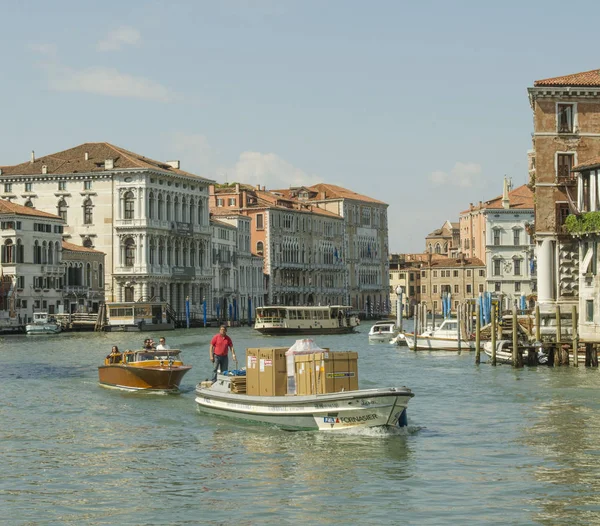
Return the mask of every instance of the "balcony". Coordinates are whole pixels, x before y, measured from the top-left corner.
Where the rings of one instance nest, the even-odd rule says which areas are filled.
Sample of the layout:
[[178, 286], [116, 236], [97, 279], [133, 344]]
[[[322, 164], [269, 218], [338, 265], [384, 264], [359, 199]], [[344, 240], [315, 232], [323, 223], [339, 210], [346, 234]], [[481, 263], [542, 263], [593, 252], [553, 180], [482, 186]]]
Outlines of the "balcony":
[[41, 267], [41, 272], [47, 275], [64, 275], [65, 271], [65, 267], [61, 265], [45, 264], [44, 263]]
[[85, 294], [87, 295], [89, 291], [89, 287], [85, 286], [75, 285], [65, 285], [63, 290], [65, 295], [72, 294], [80, 295]]

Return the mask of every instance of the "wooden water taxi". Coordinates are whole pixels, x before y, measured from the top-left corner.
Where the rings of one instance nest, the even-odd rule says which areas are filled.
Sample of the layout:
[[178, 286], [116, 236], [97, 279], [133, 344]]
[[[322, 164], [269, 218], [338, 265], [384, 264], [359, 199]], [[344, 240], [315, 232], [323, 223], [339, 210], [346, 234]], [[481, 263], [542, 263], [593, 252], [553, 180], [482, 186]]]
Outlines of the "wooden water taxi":
[[288, 335], [339, 334], [354, 332], [360, 321], [357, 315], [353, 314], [351, 306], [333, 305], [331, 306], [280, 306], [260, 307], [256, 308], [256, 313], [254, 329], [264, 334], [275, 335]]
[[133, 391], [145, 390], [149, 391], [178, 392], [180, 383], [183, 377], [192, 367], [188, 365], [184, 365], [178, 349], [170, 350], [144, 350], [134, 351], [128, 350], [123, 353], [117, 351], [110, 354], [105, 358], [104, 364], [98, 367], [99, 382], [102, 386]]

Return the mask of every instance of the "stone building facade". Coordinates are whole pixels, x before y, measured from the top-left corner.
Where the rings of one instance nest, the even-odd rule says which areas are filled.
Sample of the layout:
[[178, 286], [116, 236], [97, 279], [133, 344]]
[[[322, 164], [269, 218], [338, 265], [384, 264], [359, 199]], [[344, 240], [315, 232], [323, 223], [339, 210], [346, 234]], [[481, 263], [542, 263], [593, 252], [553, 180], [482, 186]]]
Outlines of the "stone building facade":
[[426, 236], [426, 251], [433, 254], [442, 255], [448, 257], [456, 257], [460, 247], [460, 236], [459, 223], [447, 221], [440, 228], [435, 230]]
[[563, 305], [567, 311], [578, 302], [579, 278], [578, 244], [565, 231], [565, 222], [568, 215], [576, 210], [576, 180], [573, 175], [572, 168], [600, 155], [600, 70], [580, 73], [536, 81], [528, 90], [530, 104], [533, 111], [534, 128], [533, 135], [533, 151], [529, 152], [531, 184], [535, 187], [535, 237], [538, 272], [538, 301], [543, 312], [552, 312], [556, 303]]
[[202, 297], [211, 302], [212, 267], [210, 257], [210, 236], [208, 197], [209, 180], [181, 170], [178, 161], [160, 162], [106, 143], [86, 143], [74, 148], [39, 158], [32, 153], [30, 161], [18, 165], [0, 167], [0, 198], [59, 215], [66, 223], [64, 236], [69, 242], [102, 251], [106, 254], [104, 287], [107, 301], [130, 301], [160, 299], [169, 302], [176, 311], [183, 312], [187, 296], [194, 310], [200, 315]]
[[99, 309], [99, 305], [105, 301], [104, 279], [105, 253], [89, 248], [62, 241], [62, 259], [65, 270], [63, 293], [64, 313], [82, 312], [97, 313]]

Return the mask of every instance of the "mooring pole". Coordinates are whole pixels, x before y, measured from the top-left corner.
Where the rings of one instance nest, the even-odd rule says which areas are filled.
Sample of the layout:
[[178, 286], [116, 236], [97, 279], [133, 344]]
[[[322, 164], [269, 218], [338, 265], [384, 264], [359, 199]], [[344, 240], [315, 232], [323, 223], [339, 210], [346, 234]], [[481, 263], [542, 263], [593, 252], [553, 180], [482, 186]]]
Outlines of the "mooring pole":
[[572, 327], [573, 349], [574, 367], [578, 367], [578, 349], [579, 343], [577, 322], [578, 322], [577, 312], [577, 308], [574, 304], [572, 307]]
[[561, 316], [560, 307], [557, 303], [555, 311], [556, 327], [556, 339], [555, 358], [554, 365], [562, 365], [562, 357], [561, 338], [562, 334], [561, 325]]
[[476, 327], [475, 334], [476, 358], [476, 363], [479, 363], [480, 343], [481, 322], [480, 317], [480, 311], [481, 307], [478, 303], [476, 306]]
[[413, 331], [414, 335], [414, 340], [413, 351], [417, 351], [418, 328], [420, 305], [416, 305], [415, 307], [414, 318], [414, 326]]
[[491, 309], [491, 339], [492, 353], [491, 362], [492, 366], [497, 366], [496, 353], [496, 333], [497, 329], [496, 324], [496, 306], [493, 302]]
[[517, 315], [517, 310], [516, 306], [513, 306], [512, 315], [512, 330], [513, 350], [512, 354], [513, 362], [513, 367], [519, 367], [518, 352], [518, 331], [517, 326], [518, 322]]
[[536, 303], [535, 309], [535, 313], [536, 335], [536, 341], [541, 342], [541, 324], [540, 309], [539, 304]]
[[462, 337], [463, 337], [461, 329], [461, 311], [462, 309], [460, 303], [457, 307], [457, 340], [458, 352], [461, 352], [462, 348]]

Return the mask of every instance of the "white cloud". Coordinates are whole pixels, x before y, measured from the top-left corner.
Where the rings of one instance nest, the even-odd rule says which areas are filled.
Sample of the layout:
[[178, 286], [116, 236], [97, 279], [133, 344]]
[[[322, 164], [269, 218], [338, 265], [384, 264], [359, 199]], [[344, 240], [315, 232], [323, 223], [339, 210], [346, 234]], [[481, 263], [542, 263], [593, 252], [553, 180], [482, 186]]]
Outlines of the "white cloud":
[[320, 182], [320, 179], [314, 175], [310, 175], [273, 153], [266, 153], [247, 151], [242, 153], [233, 168], [227, 171], [227, 179], [231, 182], [235, 181], [255, 185], [265, 186], [269, 189], [280, 189], [287, 188], [291, 186], [312, 185]]
[[140, 31], [135, 28], [128, 26], [122, 26], [110, 32], [104, 39], [99, 41], [96, 47], [98, 51], [115, 51], [121, 49], [122, 46], [127, 45], [139, 45], [141, 38]]
[[168, 88], [147, 78], [121, 73], [114, 68], [94, 67], [77, 70], [48, 63], [45, 68], [48, 72], [48, 81], [50, 88], [57, 91], [72, 92], [79, 92], [119, 97], [126, 97], [163, 102], [168, 102], [174, 98]]
[[465, 163], [461, 162], [456, 162], [454, 166], [449, 172], [439, 171], [432, 172], [429, 177], [432, 183], [437, 186], [448, 184], [461, 187], [470, 187], [474, 185], [480, 177], [482, 172], [482, 168], [480, 164], [469, 162]]

